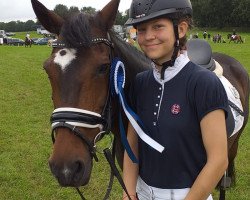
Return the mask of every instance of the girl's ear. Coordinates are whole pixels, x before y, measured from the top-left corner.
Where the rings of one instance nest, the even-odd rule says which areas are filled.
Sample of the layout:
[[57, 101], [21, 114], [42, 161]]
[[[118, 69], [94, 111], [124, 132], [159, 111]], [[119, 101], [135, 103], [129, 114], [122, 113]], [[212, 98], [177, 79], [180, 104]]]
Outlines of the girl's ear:
[[178, 25], [179, 38], [182, 38], [187, 34], [188, 30], [189, 27], [187, 22], [185, 21], [181, 21]]

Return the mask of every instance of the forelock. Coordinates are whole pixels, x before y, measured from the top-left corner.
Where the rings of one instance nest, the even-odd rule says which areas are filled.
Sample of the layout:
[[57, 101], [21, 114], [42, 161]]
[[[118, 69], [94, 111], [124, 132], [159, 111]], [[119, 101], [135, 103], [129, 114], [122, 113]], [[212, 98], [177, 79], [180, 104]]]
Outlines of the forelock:
[[91, 44], [91, 28], [95, 23], [94, 17], [95, 16], [84, 13], [80, 13], [73, 16], [66, 20], [61, 30], [61, 34], [67, 46], [76, 48], [81, 47], [89, 47]]

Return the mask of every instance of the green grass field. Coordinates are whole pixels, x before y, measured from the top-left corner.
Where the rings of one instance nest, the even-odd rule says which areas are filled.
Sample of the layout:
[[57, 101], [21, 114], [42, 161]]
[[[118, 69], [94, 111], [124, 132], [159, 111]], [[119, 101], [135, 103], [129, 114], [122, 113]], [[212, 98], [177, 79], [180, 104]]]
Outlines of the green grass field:
[[30, 34], [30, 38], [43, 38], [43, 35], [39, 34], [36, 33], [38, 32], [32, 31], [30, 32], [19, 32], [15, 33], [15, 35], [11, 37], [15, 38], [19, 38], [25, 40], [26, 34], [29, 33]]
[[[76, 191], [70, 188], [61, 188], [51, 174], [47, 162], [52, 149], [52, 144], [50, 136], [50, 115], [53, 110], [50, 86], [47, 76], [42, 67], [43, 63], [50, 54], [52, 48], [45, 46], [32, 46], [32, 48], [28, 48], [13, 46], [0, 46], [0, 72], [1, 76], [0, 81], [1, 90], [0, 101], [0, 110], [1, 110], [0, 123], [0, 199], [7, 200], [54, 200], [63, 199], [71, 200], [80, 199]], [[237, 177], [236, 186], [227, 191], [227, 200], [250, 200], [250, 125], [249, 122], [240, 140], [238, 154], [236, 160], [236, 167]], [[100, 163], [95, 163], [91, 180], [89, 186], [85, 187], [81, 189], [85, 194], [88, 200], [99, 200], [103, 198], [108, 180], [109, 167], [103, 157], [100, 154]], [[249, 47], [250, 43], [250, 34], [242, 33], [246, 43], [242, 44], [214, 44], [210, 41], [213, 51], [225, 53], [232, 56], [241, 62], [246, 68], [250, 75], [250, 51]], [[121, 189], [116, 180], [110, 199], [115, 200], [121, 199]], [[215, 192], [214, 196], [216, 200], [219, 193]], [[35, 33], [31, 33], [31, 37], [37, 37]], [[21, 38], [24, 33], [15, 35]], [[227, 32], [221, 33], [226, 36]]]

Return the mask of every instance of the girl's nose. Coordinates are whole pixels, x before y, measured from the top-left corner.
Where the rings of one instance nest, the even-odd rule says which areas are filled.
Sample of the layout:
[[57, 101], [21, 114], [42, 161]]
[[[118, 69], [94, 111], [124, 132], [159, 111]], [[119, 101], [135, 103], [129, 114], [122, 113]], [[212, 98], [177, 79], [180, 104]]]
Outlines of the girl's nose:
[[154, 31], [150, 30], [147, 30], [145, 34], [145, 39], [148, 40], [152, 40], [156, 38]]

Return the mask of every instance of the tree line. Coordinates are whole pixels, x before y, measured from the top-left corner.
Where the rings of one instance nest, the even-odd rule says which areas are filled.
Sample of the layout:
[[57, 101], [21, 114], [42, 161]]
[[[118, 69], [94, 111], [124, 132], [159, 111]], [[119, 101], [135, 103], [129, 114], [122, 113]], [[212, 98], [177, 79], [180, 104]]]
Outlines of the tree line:
[[193, 7], [194, 13], [193, 11], [195, 25], [198, 27], [214, 27], [218, 28], [229, 27], [250, 27], [250, 0], [191, 0]]
[[[29, 20], [25, 22], [19, 21], [20, 20], [16, 21], [11, 21], [6, 23], [4, 22], [0, 22], [0, 30], [4, 30], [7, 32], [18, 32], [31, 31], [35, 31], [40, 24], [40, 22], [38, 21], [34, 22], [33, 20]], [[82, 7], [80, 10], [78, 7], [74, 6], [68, 7], [62, 4], [57, 4], [59, 5], [56, 5], [53, 11], [59, 15], [60, 16], [66, 19], [74, 14], [79, 12], [83, 12], [87, 13], [92, 14], [96, 13], [98, 11], [94, 8], [90, 7]], [[124, 14], [118, 11], [117, 16], [117, 21], [116, 19], [117, 24], [121, 25], [125, 25], [124, 24], [128, 18], [128, 14]]]
[[[82, 7], [79, 11], [79, 8], [74, 6], [69, 8], [66, 6], [62, 4], [59, 4], [55, 6], [54, 11], [56, 13], [62, 17], [65, 18], [69, 17], [73, 15], [78, 12], [82, 12], [92, 14], [96, 13], [98, 11], [94, 8], [90, 7]], [[128, 18], [128, 10], [124, 13], [123, 13], [119, 11], [117, 13], [116, 20], [116, 24], [119, 25], [124, 25]]]
[[[214, 27], [218, 28], [229, 27], [250, 27], [250, 0], [191, 0], [193, 7], [194, 12], [193, 13], [194, 22], [195, 26], [200, 27]], [[0, 28], [8, 32], [12, 32], [29, 31], [36, 30], [37, 26], [40, 25], [39, 21], [35, 22], [31, 20], [25, 22], [17, 21], [13, 21], [6, 23], [0, 21]], [[59, 4], [55, 6], [54, 11], [63, 18], [67, 18], [77, 12], [84, 12], [92, 14], [96, 12], [96, 9], [91, 7], [83, 7], [80, 9], [77, 7], [73, 6], [69, 8], [63, 4]], [[128, 10], [124, 13], [118, 12], [116, 22], [117, 25], [124, 25], [124, 24], [128, 18]]]
[[1, 22], [0, 23], [0, 30], [5, 30], [7, 32], [18, 32], [31, 31], [36, 30], [36, 29], [39, 24], [35, 23], [33, 20], [29, 20], [25, 22], [19, 21], [11, 21], [7, 23]]

